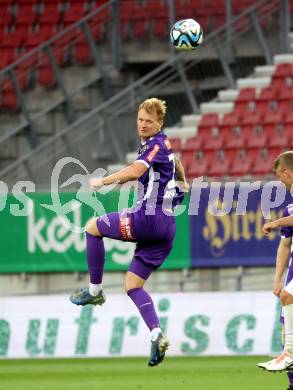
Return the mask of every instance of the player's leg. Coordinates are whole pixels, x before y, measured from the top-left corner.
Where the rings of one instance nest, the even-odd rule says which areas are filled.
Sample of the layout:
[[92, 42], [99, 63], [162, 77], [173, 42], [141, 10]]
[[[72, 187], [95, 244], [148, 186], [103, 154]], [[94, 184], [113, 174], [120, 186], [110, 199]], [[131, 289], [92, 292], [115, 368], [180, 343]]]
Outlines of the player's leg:
[[137, 307], [139, 311], [142, 318], [149, 329], [154, 334], [160, 330], [160, 326], [158, 317], [151, 297], [143, 287], [145, 282], [149, 275], [145, 274], [143, 278], [137, 275], [131, 271], [127, 271], [125, 278], [125, 289], [128, 295]]
[[174, 225], [168, 241], [138, 241], [133, 260], [125, 277], [125, 288], [129, 297], [130, 297], [137, 307], [143, 319], [150, 331], [151, 350], [148, 365], [152, 367], [157, 365], [164, 360], [166, 350], [168, 349], [169, 343], [168, 339], [163, 333], [161, 329], [159, 319], [152, 299], [148, 292], [143, 287], [145, 282], [149, 277], [153, 271], [157, 269], [162, 264], [169, 254], [172, 249], [175, 232]]
[[120, 232], [120, 213], [111, 213], [98, 218], [93, 218], [88, 221], [85, 228], [86, 232], [86, 250], [88, 267], [90, 278], [89, 288], [80, 289], [73, 293], [70, 298], [71, 302], [78, 305], [92, 304], [97, 305], [102, 305], [106, 300], [105, 295], [102, 289], [102, 282], [105, 259], [105, 252], [103, 240], [103, 237], [108, 237], [116, 239], [122, 239], [122, 236]]
[[282, 354], [267, 365], [266, 369], [271, 372], [276, 371], [283, 371], [288, 369], [293, 368], [293, 280], [286, 285], [282, 291], [280, 296], [282, 303], [282, 307], [284, 318], [284, 327], [285, 331], [284, 344], [284, 349]]
[[[151, 297], [143, 287], [145, 282], [154, 268], [142, 263], [135, 257], [130, 266], [131, 271], [128, 271], [125, 278], [125, 290], [138, 309], [142, 318], [150, 331], [151, 350], [148, 365], [151, 367], [155, 366], [162, 362], [165, 356], [165, 353], [168, 348], [169, 344], [167, 337], [163, 335], [153, 301]], [[135, 272], [139, 274], [138, 276]]]

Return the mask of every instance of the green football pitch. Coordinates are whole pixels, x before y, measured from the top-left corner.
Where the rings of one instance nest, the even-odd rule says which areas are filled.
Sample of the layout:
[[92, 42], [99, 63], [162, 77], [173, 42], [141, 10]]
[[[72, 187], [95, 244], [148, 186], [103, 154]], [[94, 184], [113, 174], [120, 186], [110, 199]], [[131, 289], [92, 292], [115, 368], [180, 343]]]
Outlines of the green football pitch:
[[257, 390], [262, 389], [266, 390], [287, 389], [287, 378], [285, 373], [270, 374], [257, 368], [256, 363], [260, 361], [264, 361], [269, 357], [167, 357], [163, 363], [157, 367], [151, 368], [146, 367], [146, 358], [76, 359], [49, 359], [17, 360], [0, 360], [0, 390], [7, 390], [147, 390], [248, 390]]

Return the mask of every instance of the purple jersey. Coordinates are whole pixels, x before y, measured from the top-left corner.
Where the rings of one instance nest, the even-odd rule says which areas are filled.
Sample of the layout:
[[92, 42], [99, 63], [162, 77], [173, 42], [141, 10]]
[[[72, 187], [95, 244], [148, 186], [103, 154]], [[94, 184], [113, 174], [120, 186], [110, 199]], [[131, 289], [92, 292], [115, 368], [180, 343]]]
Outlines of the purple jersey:
[[[291, 254], [286, 277], [285, 285], [287, 285], [293, 278], [293, 264], [292, 259], [293, 255], [292, 246], [291, 248]], [[281, 237], [284, 238], [288, 238], [293, 236], [293, 226], [287, 226], [281, 228]], [[285, 209], [283, 215], [285, 217], [292, 215], [293, 215], [293, 204], [289, 204]]]
[[142, 143], [136, 161], [145, 164], [148, 168], [144, 175], [139, 178], [140, 187], [139, 187], [137, 204], [142, 206], [145, 209], [171, 208], [182, 202], [183, 198], [183, 193], [176, 185], [175, 160], [171, 145], [166, 135], [160, 132], [153, 137]]

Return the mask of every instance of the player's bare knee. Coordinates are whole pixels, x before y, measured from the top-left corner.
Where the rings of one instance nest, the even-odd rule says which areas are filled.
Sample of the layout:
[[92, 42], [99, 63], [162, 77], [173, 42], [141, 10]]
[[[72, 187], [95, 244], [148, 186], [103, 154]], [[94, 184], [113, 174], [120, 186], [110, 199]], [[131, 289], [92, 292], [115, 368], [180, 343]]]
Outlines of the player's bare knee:
[[91, 218], [86, 224], [85, 228], [86, 232], [94, 236], [98, 237], [102, 237], [102, 236], [97, 227], [96, 220], [97, 222], [97, 218]]
[[130, 290], [134, 289], [141, 288], [144, 286], [145, 281], [141, 278], [131, 272], [127, 272], [125, 278], [124, 285], [125, 291], [127, 294]]

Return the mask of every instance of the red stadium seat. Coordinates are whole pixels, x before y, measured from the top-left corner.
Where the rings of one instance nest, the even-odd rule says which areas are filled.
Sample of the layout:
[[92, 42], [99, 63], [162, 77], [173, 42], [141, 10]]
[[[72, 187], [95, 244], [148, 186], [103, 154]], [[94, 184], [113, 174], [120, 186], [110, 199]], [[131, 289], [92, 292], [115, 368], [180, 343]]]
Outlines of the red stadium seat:
[[278, 64], [276, 70], [272, 76], [272, 86], [273, 86], [281, 90], [284, 87], [289, 87], [293, 85], [293, 64], [291, 63], [281, 63], [283, 64]]
[[2, 69], [14, 61], [15, 57], [15, 49], [12, 47], [2, 47], [0, 51], [0, 69]]
[[251, 173], [256, 176], [262, 176], [267, 174], [272, 173], [272, 163], [273, 159], [267, 148], [262, 148], [258, 150], [258, 151], [256, 159], [253, 164], [251, 169]]
[[28, 51], [35, 47], [40, 45], [46, 41], [56, 33], [56, 26], [51, 24], [41, 24], [43, 25], [39, 25], [37, 30], [33, 32], [30, 32], [26, 35], [25, 40], [25, 45]]
[[55, 85], [56, 81], [53, 69], [52, 70], [52, 66], [48, 65], [40, 65], [38, 69], [39, 74], [38, 75], [38, 82], [42, 85], [46, 87], [52, 87]]
[[61, 13], [59, 2], [52, 1], [46, 1], [44, 3], [42, 12], [39, 18], [39, 23], [42, 24], [53, 24], [55, 25], [62, 21], [62, 16], [62, 11]]
[[263, 128], [268, 137], [268, 141], [267, 145], [271, 148], [278, 147], [285, 147], [289, 145], [290, 133], [285, 129], [284, 122], [284, 118], [282, 112], [277, 112], [275, 113], [267, 113], [264, 118], [263, 124]]
[[74, 49], [74, 57], [77, 63], [83, 65], [90, 65], [88, 64], [92, 63], [92, 53], [88, 43], [86, 39], [83, 39], [83, 41], [79, 41], [75, 44]]
[[211, 150], [220, 149], [224, 147], [225, 141], [225, 134], [222, 132], [220, 127], [211, 127], [208, 132], [205, 133], [204, 137], [204, 141], [203, 148], [206, 150]]
[[13, 16], [11, 12], [10, 12], [6, 9], [2, 14], [0, 20], [0, 26], [4, 26], [8, 27], [12, 24], [13, 20]]
[[293, 86], [291, 87], [285, 87], [280, 91], [279, 100], [279, 110], [284, 113], [291, 112], [292, 112], [293, 106]]
[[230, 172], [230, 176], [235, 177], [240, 177], [249, 174], [252, 163], [252, 162], [246, 151], [246, 149], [238, 149], [236, 153], [234, 160], [231, 165]]
[[199, 131], [206, 130], [212, 127], [217, 126], [219, 125], [219, 121], [218, 114], [214, 113], [206, 113], [208, 114], [203, 114], [202, 117], [201, 122], [200, 122], [198, 127], [199, 129]]
[[70, 9], [66, 12], [64, 13], [63, 17], [63, 21], [64, 27], [68, 27], [67, 26], [76, 22], [82, 18], [86, 13], [86, 11], [84, 5], [85, 4], [75, 4], [75, 6], [71, 5]]
[[241, 124], [243, 129], [243, 130], [247, 135], [247, 144], [246, 142], [247, 147], [252, 148], [257, 148], [264, 147], [266, 144], [267, 140], [267, 136], [264, 131], [262, 125], [263, 121], [262, 116], [260, 113], [249, 113], [251, 114], [247, 114], [245, 118], [244, 117]]
[[231, 163], [229, 158], [227, 154], [224, 149], [217, 149], [219, 150], [215, 150], [213, 159], [212, 159], [210, 167], [208, 172], [210, 176], [215, 177], [221, 177], [229, 174], [230, 167]]
[[278, 93], [277, 89], [271, 86], [267, 86], [269, 87], [265, 87], [261, 90], [256, 102], [256, 110], [259, 112], [263, 113], [271, 111], [277, 111], [278, 107]]
[[132, 35], [137, 38], [141, 38], [148, 34], [149, 30], [150, 32], [149, 23], [150, 23], [148, 10], [139, 8], [135, 8], [132, 10], [132, 14], [130, 18], [132, 26]]
[[8, 110], [15, 112], [18, 108], [18, 101], [15, 89], [11, 81], [6, 79], [2, 83], [2, 95], [1, 106]]
[[222, 121], [220, 125], [221, 131], [225, 136], [225, 140], [224, 144], [226, 149], [237, 148], [243, 147], [245, 143], [245, 135], [240, 125], [240, 118], [238, 115], [233, 112], [229, 113], [227, 113], [223, 115]]
[[208, 157], [204, 152], [200, 151], [193, 153], [192, 159], [191, 159], [188, 164], [184, 164], [184, 160], [183, 162], [183, 166], [186, 167], [186, 173], [189, 178], [194, 178], [203, 176], [207, 176], [209, 168], [210, 162]]
[[286, 114], [284, 118], [284, 126], [286, 134], [289, 134], [290, 136], [290, 140], [289, 138], [290, 145], [288, 146], [292, 147], [293, 145], [293, 112], [290, 112]]
[[256, 92], [255, 88], [242, 88], [239, 93], [238, 97], [235, 101], [235, 105], [234, 112], [239, 115], [243, 116], [248, 112], [254, 112], [256, 107]]
[[38, 15], [35, 11], [32, 6], [26, 7], [28, 6], [20, 6], [15, 20], [16, 24], [21, 24], [32, 25], [36, 23], [38, 16]]
[[169, 28], [169, 22], [168, 18], [164, 17], [165, 18], [157, 18], [153, 21], [154, 23], [154, 29], [153, 27], [154, 36], [163, 39], [161, 38], [165, 38], [168, 34]]
[[193, 159], [195, 153], [201, 150], [200, 148], [201, 148], [202, 141], [198, 136], [196, 137], [190, 138], [186, 140], [185, 145], [184, 143], [181, 147], [181, 154], [182, 162], [185, 167], [188, 167]]

